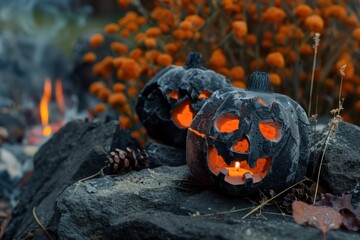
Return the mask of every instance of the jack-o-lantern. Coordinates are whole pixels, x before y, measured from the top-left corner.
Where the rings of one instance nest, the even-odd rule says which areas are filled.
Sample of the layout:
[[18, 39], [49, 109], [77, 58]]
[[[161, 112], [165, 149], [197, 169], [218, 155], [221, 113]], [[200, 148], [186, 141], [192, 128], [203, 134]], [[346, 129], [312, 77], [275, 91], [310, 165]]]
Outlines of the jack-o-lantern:
[[205, 68], [202, 63], [201, 56], [198, 52], [192, 52], [188, 55], [185, 67], [177, 66], [171, 66], [164, 69], [152, 78], [144, 87], [140, 93], [136, 107], [136, 111], [148, 134], [153, 139], [164, 142], [169, 145], [181, 146], [185, 146], [187, 130], [196, 113], [199, 111], [204, 102], [212, 93], [221, 88], [231, 86], [230, 82], [223, 76]]
[[215, 184], [234, 195], [245, 195], [255, 193], [259, 190], [265, 192], [272, 190], [278, 192], [305, 175], [310, 153], [310, 128], [308, 119], [303, 109], [292, 99], [283, 95], [269, 92], [269, 78], [266, 73], [256, 72], [250, 76], [250, 83], [247, 90], [236, 88], [228, 88], [217, 91], [207, 100], [190, 125], [187, 138], [186, 153], [187, 163], [193, 176], [200, 182], [206, 185]]

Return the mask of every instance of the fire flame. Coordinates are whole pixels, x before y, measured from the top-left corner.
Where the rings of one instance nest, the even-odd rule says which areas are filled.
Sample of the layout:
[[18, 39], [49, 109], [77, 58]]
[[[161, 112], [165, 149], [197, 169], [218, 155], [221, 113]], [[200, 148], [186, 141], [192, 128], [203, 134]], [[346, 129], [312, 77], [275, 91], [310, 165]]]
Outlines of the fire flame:
[[50, 126], [49, 125], [49, 113], [48, 106], [51, 99], [51, 80], [47, 78], [46, 77], [44, 84], [44, 88], [43, 95], [40, 102], [40, 114], [42, 125], [44, 126], [43, 130], [43, 134], [44, 136], [48, 136], [52, 134], [51, 133], [52, 131]]
[[58, 78], [56, 81], [55, 92], [56, 101], [59, 109], [60, 115], [61, 116], [63, 116], [65, 109], [65, 104], [64, 100], [63, 91], [62, 83], [61, 79]]

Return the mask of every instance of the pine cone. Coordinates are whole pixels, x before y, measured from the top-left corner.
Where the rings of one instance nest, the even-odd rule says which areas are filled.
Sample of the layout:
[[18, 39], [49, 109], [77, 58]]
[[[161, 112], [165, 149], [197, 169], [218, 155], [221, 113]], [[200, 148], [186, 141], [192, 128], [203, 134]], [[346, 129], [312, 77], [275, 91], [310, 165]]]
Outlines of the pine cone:
[[305, 184], [300, 184], [290, 190], [292, 191], [284, 196], [284, 200], [282, 204], [285, 208], [288, 213], [292, 213], [292, 203], [295, 201], [302, 201], [306, 203], [312, 204], [313, 202], [314, 196], [314, 192], [312, 192], [310, 188]]
[[141, 150], [137, 149], [136, 151], [132, 150], [134, 149], [126, 148], [126, 150], [118, 149], [116, 149], [109, 154], [105, 163], [108, 169], [111, 173], [118, 173], [127, 172], [133, 170], [140, 170], [149, 166], [148, 154], [147, 154], [145, 150]]

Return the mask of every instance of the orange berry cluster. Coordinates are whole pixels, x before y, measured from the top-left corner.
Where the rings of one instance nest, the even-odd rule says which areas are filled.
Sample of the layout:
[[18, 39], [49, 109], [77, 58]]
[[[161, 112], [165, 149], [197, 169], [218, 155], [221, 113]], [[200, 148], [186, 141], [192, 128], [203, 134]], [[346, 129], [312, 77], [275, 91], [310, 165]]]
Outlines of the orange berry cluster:
[[[290, 96], [299, 102], [306, 108], [308, 104], [310, 83], [314, 56], [314, 44], [313, 37], [316, 32], [320, 32], [320, 43], [317, 49], [317, 63], [315, 67], [315, 94], [319, 96], [319, 106], [325, 106], [319, 110], [319, 114], [325, 114], [337, 104], [340, 81], [339, 68], [346, 64], [342, 96], [346, 98], [344, 105], [348, 120], [360, 124], [360, 70], [354, 66], [360, 66], [360, 29], [358, 16], [350, 9], [360, 9], [360, 4], [355, 1], [351, 7], [344, 1], [316, 0], [311, 3], [304, 0], [245, 1], [233, 0], [210, 1], [200, 0], [154, 0], [149, 4], [140, 7], [138, 12], [128, 10], [124, 17], [104, 27], [104, 32], [119, 38], [111, 43], [112, 55], [99, 60], [91, 51], [83, 56], [84, 63], [93, 65], [93, 73], [99, 76], [99, 82], [92, 85], [90, 90], [106, 103], [119, 111], [120, 117], [126, 116], [131, 120], [135, 118], [131, 105], [136, 101], [137, 93], [145, 83], [161, 69], [170, 65], [184, 65], [187, 52], [195, 50], [202, 54], [207, 67], [228, 77], [235, 86], [244, 88], [251, 73], [256, 70], [268, 72], [273, 90]], [[104, 43], [104, 35], [95, 33], [89, 40], [89, 46], [96, 48]], [[120, 7], [125, 10], [132, 4], [132, 0], [117, 0]], [[121, 125], [132, 129], [135, 125], [121, 117]], [[99, 83], [103, 83], [101, 91], [94, 91]], [[119, 106], [129, 106], [126, 113]], [[102, 111], [105, 106], [99, 105], [96, 110]], [[143, 1], [136, 1], [135, 9]], [[114, 87], [121, 83], [123, 87]]]

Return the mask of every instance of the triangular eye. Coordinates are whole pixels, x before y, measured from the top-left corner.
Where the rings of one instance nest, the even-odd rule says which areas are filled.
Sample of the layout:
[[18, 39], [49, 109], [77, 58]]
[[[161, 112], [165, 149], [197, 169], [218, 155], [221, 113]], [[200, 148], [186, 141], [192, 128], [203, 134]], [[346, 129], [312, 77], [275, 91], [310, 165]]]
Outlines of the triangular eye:
[[279, 141], [281, 137], [282, 133], [281, 134], [282, 125], [279, 123], [272, 120], [264, 120], [259, 122], [259, 129], [264, 138], [265, 138], [271, 141]]
[[193, 109], [191, 107], [191, 101], [188, 99], [187, 99], [181, 103], [176, 107], [173, 110], [171, 114], [171, 118], [174, 123], [179, 127], [184, 128], [188, 128], [190, 125], [195, 115], [195, 113]]
[[173, 99], [178, 99], [179, 97], [179, 93], [176, 91], [173, 90], [171, 91], [167, 94], [168, 96], [169, 97]]
[[234, 131], [239, 129], [240, 120], [236, 115], [232, 114], [224, 114], [220, 116], [215, 120], [215, 127], [219, 132], [226, 133], [230, 133]]

